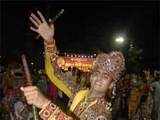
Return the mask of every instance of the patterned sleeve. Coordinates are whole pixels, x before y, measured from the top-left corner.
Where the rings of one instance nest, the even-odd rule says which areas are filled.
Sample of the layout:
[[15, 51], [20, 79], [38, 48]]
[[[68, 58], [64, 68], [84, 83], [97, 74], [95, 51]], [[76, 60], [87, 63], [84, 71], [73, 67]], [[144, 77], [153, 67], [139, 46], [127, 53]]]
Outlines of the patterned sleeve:
[[60, 76], [55, 73], [57, 73], [56, 71], [58, 70], [55, 65], [57, 64], [55, 64], [56, 62], [56, 58], [58, 58], [58, 54], [57, 56], [58, 51], [57, 49], [54, 41], [52, 41], [48, 43], [46, 42], [44, 42], [45, 52], [45, 71], [50, 80], [54, 83], [54, 85], [62, 91], [69, 97], [73, 96], [72, 95], [71, 89], [67, 86], [65, 80], [61, 79], [63, 78], [61, 77]]
[[62, 71], [57, 65], [56, 60], [59, 58], [57, 49], [55, 45], [54, 41], [53, 41], [49, 43], [44, 42], [45, 48], [45, 69], [46, 73], [49, 78], [56, 86], [58, 88], [65, 93], [68, 97], [72, 98], [80, 89], [84, 89], [84, 87], [86, 84], [88, 78], [88, 74], [87, 77], [84, 77], [86, 73], [84, 73], [80, 75], [78, 73], [74, 74], [70, 71]]
[[59, 107], [52, 103], [50, 103], [50, 104], [40, 111], [39, 114], [41, 118], [41, 119], [46, 120], [72, 120], [74, 119], [70, 116], [64, 113]]

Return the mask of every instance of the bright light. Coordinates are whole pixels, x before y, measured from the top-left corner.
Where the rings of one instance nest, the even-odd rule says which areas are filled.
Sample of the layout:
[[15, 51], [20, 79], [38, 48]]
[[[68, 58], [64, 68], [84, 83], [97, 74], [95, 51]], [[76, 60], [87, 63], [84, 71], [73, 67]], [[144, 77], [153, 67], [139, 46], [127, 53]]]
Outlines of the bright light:
[[114, 40], [118, 43], [121, 44], [124, 42], [124, 38], [122, 37], [118, 37]]

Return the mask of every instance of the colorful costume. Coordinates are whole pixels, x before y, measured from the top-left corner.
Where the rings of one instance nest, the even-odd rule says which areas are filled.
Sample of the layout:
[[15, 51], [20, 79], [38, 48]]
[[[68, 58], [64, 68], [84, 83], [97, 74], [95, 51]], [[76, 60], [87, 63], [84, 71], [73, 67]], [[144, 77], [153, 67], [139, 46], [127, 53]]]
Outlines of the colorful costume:
[[[110, 120], [112, 119], [111, 114], [111, 104], [105, 100], [107, 99], [103, 97], [90, 99], [87, 97], [89, 92], [87, 91], [89, 90], [84, 90], [78, 91], [82, 88], [79, 87], [79, 89], [74, 89], [77, 87], [73, 87], [77, 85], [73, 85], [72, 87], [72, 83], [62, 80], [63, 77], [58, 75], [57, 73], [58, 69], [55, 62], [58, 57], [57, 54], [57, 49], [53, 42], [49, 43], [45, 43], [45, 54], [46, 52], [45, 61], [46, 65], [45, 70], [46, 68], [46, 73], [53, 83], [69, 97], [72, 99], [73, 98], [74, 98], [72, 103], [70, 107], [70, 111], [75, 114], [68, 114], [63, 113], [61, 109], [55, 105], [56, 104], [51, 103], [45, 108], [40, 111], [40, 115], [42, 119], [47, 120], [70, 120], [74, 119], [87, 120]], [[123, 55], [119, 52], [112, 52], [109, 54], [103, 54], [105, 53], [100, 54], [92, 64], [93, 64], [94, 68], [93, 70], [95, 70], [99, 68], [104, 70], [108, 72], [106, 73], [111, 76], [113, 80], [118, 80], [120, 73], [124, 68], [124, 60]]]
[[150, 86], [143, 84], [145, 85], [141, 85], [139, 89], [137, 88], [136, 88], [131, 91], [131, 95], [129, 101], [129, 119], [132, 120], [152, 120], [152, 116], [153, 104], [153, 97], [150, 90]]

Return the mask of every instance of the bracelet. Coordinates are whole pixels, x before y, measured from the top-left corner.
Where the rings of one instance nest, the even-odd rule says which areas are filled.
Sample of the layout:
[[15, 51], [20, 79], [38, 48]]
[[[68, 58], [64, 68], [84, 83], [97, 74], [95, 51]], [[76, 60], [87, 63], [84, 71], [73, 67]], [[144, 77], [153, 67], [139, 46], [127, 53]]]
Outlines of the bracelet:
[[40, 117], [44, 120], [48, 120], [51, 115], [56, 111], [59, 109], [55, 104], [51, 103], [48, 104], [48, 105], [39, 112]]
[[64, 113], [63, 112], [61, 109], [54, 104], [50, 102], [48, 105], [39, 112], [40, 117], [44, 120], [51, 120], [49, 119], [54, 120], [73, 120], [73, 118], [69, 116]]
[[57, 47], [53, 44], [48, 45], [50, 44], [45, 44], [45, 49], [46, 47], [47, 52], [57, 54], [55, 53], [59, 53], [57, 51]]
[[44, 44], [47, 45], [52, 45], [53, 44], [54, 46], [55, 42], [55, 39], [48, 41], [44, 41]]

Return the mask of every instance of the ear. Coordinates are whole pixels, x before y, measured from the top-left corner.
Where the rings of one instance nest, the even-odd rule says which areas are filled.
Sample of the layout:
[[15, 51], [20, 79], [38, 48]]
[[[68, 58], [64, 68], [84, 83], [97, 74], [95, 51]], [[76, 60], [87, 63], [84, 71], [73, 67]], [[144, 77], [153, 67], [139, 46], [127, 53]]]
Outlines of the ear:
[[107, 91], [106, 96], [110, 98], [112, 96], [112, 92], [114, 84], [114, 82], [112, 82], [109, 87]]
[[113, 86], [114, 86], [114, 82], [112, 82], [109, 87], [109, 90], [112, 90]]

